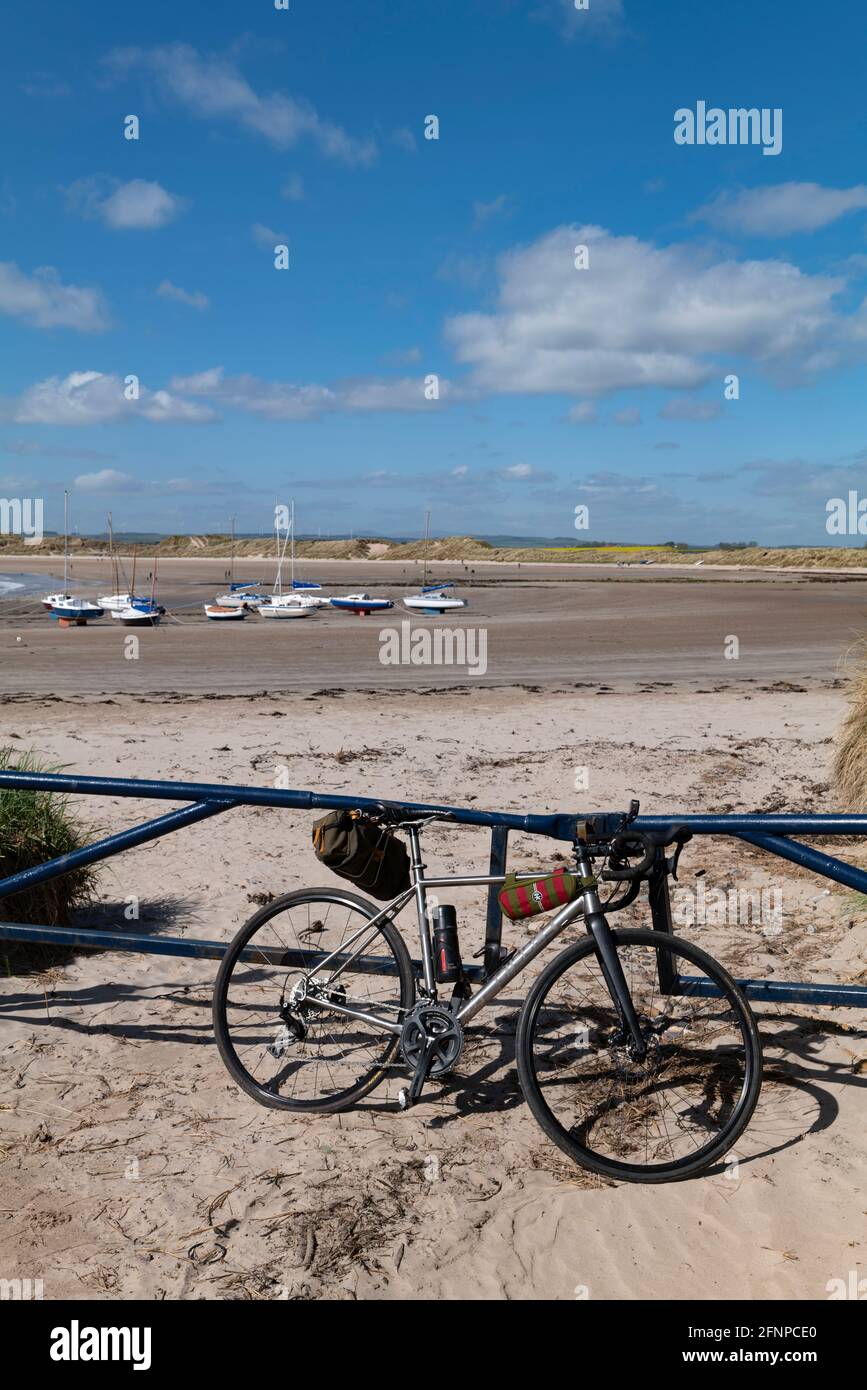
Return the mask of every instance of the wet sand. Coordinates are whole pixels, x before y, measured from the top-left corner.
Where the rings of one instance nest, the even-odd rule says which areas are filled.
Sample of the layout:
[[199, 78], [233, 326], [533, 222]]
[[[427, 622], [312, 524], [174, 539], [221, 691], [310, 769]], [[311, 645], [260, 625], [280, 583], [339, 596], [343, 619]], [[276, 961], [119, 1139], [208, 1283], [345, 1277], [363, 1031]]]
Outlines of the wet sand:
[[[780, 684], [825, 684], [838, 678], [841, 654], [863, 636], [867, 625], [867, 578], [655, 567], [441, 564], [430, 573], [454, 577], [470, 606], [441, 620], [408, 613], [399, 600], [420, 582], [420, 566], [383, 561], [315, 562], [299, 566], [303, 575], [321, 580], [324, 593], [368, 592], [394, 597], [395, 609], [365, 618], [326, 609], [304, 621], [268, 623], [253, 614], [240, 624], [207, 623], [201, 606], [225, 586], [226, 561], [183, 559], [160, 562], [159, 597], [169, 611], [159, 630], [136, 629], [137, 644], [109, 617], [83, 628], [60, 629], [32, 598], [0, 603], [0, 695], [193, 693], [217, 695], [344, 688], [445, 688], [464, 685], [603, 686], [626, 689], [671, 683], [693, 690]], [[111, 587], [107, 560], [75, 559], [76, 591], [94, 597]], [[435, 649], [411, 659], [414, 634], [441, 628], [458, 632], [449, 663], [437, 663]], [[397, 664], [384, 661], [383, 630], [403, 634]], [[243, 578], [270, 580], [273, 561], [245, 566]], [[56, 560], [28, 561], [28, 569], [56, 576]], [[9, 559], [7, 574], [24, 566]]]

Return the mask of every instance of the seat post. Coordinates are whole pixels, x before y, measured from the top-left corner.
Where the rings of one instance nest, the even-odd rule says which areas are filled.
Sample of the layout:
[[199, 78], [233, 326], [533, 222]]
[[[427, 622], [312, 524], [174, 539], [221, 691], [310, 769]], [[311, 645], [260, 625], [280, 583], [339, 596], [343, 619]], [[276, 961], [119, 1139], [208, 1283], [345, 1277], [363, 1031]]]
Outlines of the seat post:
[[414, 889], [416, 902], [421, 955], [425, 992], [432, 997], [436, 997], [436, 990], [430, 929], [427, 919], [427, 908], [424, 875], [425, 866], [422, 860], [419, 826], [410, 823], [405, 826], [409, 842], [410, 854], [411, 881]]

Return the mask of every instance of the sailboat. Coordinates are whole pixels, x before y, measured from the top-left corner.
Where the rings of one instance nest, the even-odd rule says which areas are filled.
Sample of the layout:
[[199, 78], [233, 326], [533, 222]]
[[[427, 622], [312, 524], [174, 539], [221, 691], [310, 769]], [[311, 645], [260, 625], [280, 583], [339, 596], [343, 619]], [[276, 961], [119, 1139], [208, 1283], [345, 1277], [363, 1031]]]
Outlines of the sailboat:
[[[271, 619], [296, 619], [309, 617], [313, 614], [320, 601], [296, 592], [294, 538], [294, 500], [291, 504], [290, 518], [285, 537], [281, 542], [279, 522], [275, 508], [275, 526], [277, 561], [277, 569], [272, 593], [253, 605], [261, 617]], [[290, 592], [284, 595], [282, 583], [282, 573], [286, 550], [291, 541], [291, 562]]]
[[42, 600], [43, 606], [50, 610], [51, 617], [84, 626], [88, 619], [103, 617], [103, 608], [87, 599], [71, 596], [68, 589], [69, 575], [68, 540], [68, 491], [64, 491], [64, 584], [62, 593], [48, 596]]
[[152, 573], [151, 594], [149, 598], [132, 597], [130, 603], [125, 607], [113, 614], [124, 626], [143, 626], [156, 627], [165, 613], [165, 607], [157, 603], [155, 594], [157, 569], [157, 558], [155, 555]]
[[236, 585], [234, 581], [235, 559], [235, 516], [230, 518], [230, 532], [231, 540], [229, 577], [230, 581], [229, 592], [216, 598], [212, 604], [204, 603], [205, 617], [211, 621], [239, 621], [245, 619], [247, 612], [247, 591], [254, 586], [248, 584]]
[[98, 603], [114, 618], [118, 618], [124, 610], [134, 604], [147, 602], [146, 598], [135, 595], [135, 549], [133, 553], [133, 575], [132, 584], [125, 592], [120, 589], [120, 573], [122, 566], [114, 546], [112, 513], [108, 513], [109, 551], [112, 563], [114, 593], [100, 598]]
[[235, 582], [235, 517], [230, 518], [231, 551], [229, 591], [217, 596], [213, 604], [204, 604], [206, 616], [210, 619], [242, 619], [249, 608], [253, 608], [267, 596], [261, 592], [261, 585], [256, 582]]
[[431, 616], [439, 616], [447, 612], [466, 607], [467, 601], [445, 591], [455, 588], [452, 581], [436, 584], [427, 585], [427, 569], [430, 523], [430, 511], [426, 511], [425, 518], [423, 573], [420, 593], [407, 596], [403, 599], [404, 607], [411, 611], [420, 611]]

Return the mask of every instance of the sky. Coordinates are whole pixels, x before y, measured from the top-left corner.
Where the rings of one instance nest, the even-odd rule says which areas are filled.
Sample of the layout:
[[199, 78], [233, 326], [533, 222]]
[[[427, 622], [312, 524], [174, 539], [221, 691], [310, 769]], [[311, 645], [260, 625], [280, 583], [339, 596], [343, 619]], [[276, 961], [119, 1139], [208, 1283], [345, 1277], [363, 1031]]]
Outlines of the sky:
[[[116, 529], [176, 532], [269, 531], [275, 499], [295, 498], [299, 533], [419, 534], [429, 509], [433, 534], [573, 535], [578, 540], [865, 544], [865, 538], [827, 535], [827, 502], [864, 487], [867, 330], [867, 109], [863, 100], [867, 10], [846, 0], [731, 0], [719, 6], [675, 0], [493, 0], [277, 0], [125, 6], [89, 0], [72, 7], [32, 0], [7, 15], [0, 67], [0, 495], [45, 498], [45, 527], [59, 528], [65, 488], [75, 530], [101, 532], [111, 511]], [[741, 108], [766, 112], [765, 138], [743, 144], [726, 113]], [[575, 530], [576, 507], [587, 507], [587, 526]]]

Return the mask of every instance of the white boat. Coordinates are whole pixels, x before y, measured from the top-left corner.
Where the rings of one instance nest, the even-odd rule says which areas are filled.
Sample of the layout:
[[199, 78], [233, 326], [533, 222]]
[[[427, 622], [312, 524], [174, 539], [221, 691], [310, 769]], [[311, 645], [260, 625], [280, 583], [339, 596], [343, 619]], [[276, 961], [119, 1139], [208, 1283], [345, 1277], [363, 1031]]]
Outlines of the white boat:
[[452, 585], [444, 584], [439, 586], [431, 586], [423, 587], [419, 594], [409, 596], [403, 599], [404, 607], [412, 611], [421, 611], [427, 614], [441, 614], [466, 607], [467, 601], [444, 591]]
[[262, 592], [259, 586], [255, 585], [241, 585], [217, 596], [214, 601], [215, 605], [227, 608], [244, 609], [257, 607], [259, 603], [268, 600], [268, 595]]
[[330, 607], [330, 599], [322, 596], [315, 596], [298, 593], [290, 592], [289, 593], [266, 595], [251, 605], [260, 615], [264, 610], [274, 606], [285, 607], [292, 606], [306, 609], [311, 612], [323, 607]]
[[204, 604], [204, 609], [207, 619], [215, 621], [235, 621], [242, 620], [246, 617], [247, 611], [243, 605], [237, 606], [226, 606], [216, 603], [212, 604]]
[[407, 596], [402, 601], [405, 608], [411, 611], [420, 611], [428, 615], [441, 615], [467, 606], [467, 601], [445, 591], [454, 587], [451, 581], [438, 584], [427, 584], [427, 556], [429, 540], [430, 512], [425, 513], [424, 550], [424, 557], [422, 583], [419, 593]]
[[267, 597], [259, 582], [235, 582], [235, 517], [231, 516], [230, 521], [231, 548], [230, 552], [229, 589], [224, 593], [216, 596], [213, 605], [205, 605], [206, 612], [209, 606], [226, 609], [236, 609], [242, 612], [256, 607], [258, 603]]
[[358, 593], [343, 596], [331, 597], [330, 602], [331, 606], [341, 610], [354, 612], [360, 615], [365, 615], [375, 612], [388, 610], [394, 607], [393, 601], [387, 598], [375, 597], [365, 593]]
[[[103, 609], [114, 619], [119, 619], [126, 609], [148, 603], [146, 596], [135, 594], [136, 553], [134, 548], [133, 555], [132, 584], [127, 592], [119, 591], [119, 563], [114, 547], [112, 514], [108, 513], [109, 551], [113, 569], [113, 577], [116, 593], [99, 598], [99, 602]], [[129, 583], [124, 572], [123, 578]]]
[[165, 613], [165, 607], [156, 602], [156, 589], [157, 559], [155, 555], [152, 573], [150, 598], [133, 598], [130, 604], [113, 615], [125, 626], [143, 626], [156, 627]]
[[271, 619], [298, 619], [310, 617], [315, 610], [311, 607], [291, 602], [281, 602], [273, 600], [268, 603], [263, 603], [257, 610], [261, 617]]
[[[294, 500], [291, 500], [285, 536], [281, 535], [278, 509], [275, 504], [275, 533], [277, 566], [272, 592], [249, 600], [250, 605], [264, 618], [279, 619], [311, 616], [319, 608], [330, 604], [327, 598], [311, 594], [308, 590], [320, 587], [313, 581], [295, 580], [294, 518]], [[287, 549], [290, 545], [290, 588], [286, 593], [283, 589], [283, 566]]]
[[103, 617], [103, 608], [98, 604], [86, 599], [70, 595], [68, 587], [69, 573], [68, 540], [68, 491], [64, 491], [64, 592], [44, 597], [42, 601], [43, 607], [49, 611], [52, 618], [82, 625], [90, 619]]
[[119, 621], [125, 626], [143, 626], [154, 627], [158, 625], [165, 611], [160, 605], [151, 605], [147, 600], [141, 605], [131, 605], [121, 611], [116, 615]]
[[100, 598], [99, 603], [109, 614], [114, 619], [119, 619], [126, 609], [148, 602], [147, 597], [130, 593], [112, 595]]

